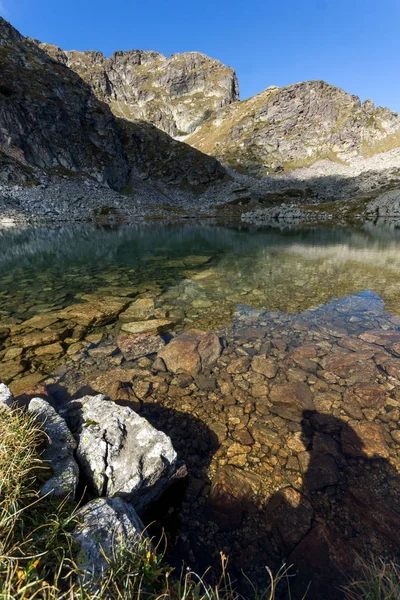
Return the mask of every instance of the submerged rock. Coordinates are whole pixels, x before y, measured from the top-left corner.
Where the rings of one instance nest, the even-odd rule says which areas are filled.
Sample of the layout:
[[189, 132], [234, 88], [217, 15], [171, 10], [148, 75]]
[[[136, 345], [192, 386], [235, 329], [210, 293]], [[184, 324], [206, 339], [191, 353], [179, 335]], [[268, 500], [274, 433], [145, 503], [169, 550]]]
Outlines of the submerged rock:
[[125, 332], [133, 334], [146, 333], [156, 333], [160, 330], [165, 329], [171, 326], [172, 322], [166, 319], [151, 319], [153, 320], [140, 321], [136, 321], [128, 323], [124, 323], [120, 329]]
[[126, 360], [134, 360], [160, 351], [165, 345], [163, 338], [160, 335], [147, 332], [134, 335], [120, 335], [117, 339], [117, 344], [121, 352]]
[[65, 417], [71, 428], [75, 431], [78, 442], [77, 458], [87, 482], [99, 496], [120, 496], [133, 504], [139, 513], [152, 501], [159, 497], [175, 478], [182, 477], [187, 473], [185, 467], [179, 463], [177, 455], [168, 436], [157, 430], [145, 419], [136, 414], [131, 408], [119, 406], [103, 395], [85, 397], [70, 402], [65, 411]]
[[211, 368], [219, 357], [222, 351], [221, 343], [217, 335], [212, 333], [204, 334], [199, 333], [190, 335], [186, 334], [179, 336], [171, 341], [158, 355], [165, 363], [169, 371], [176, 373], [185, 371], [194, 376], [198, 375], [202, 370]]
[[98, 578], [106, 571], [109, 565], [108, 561], [112, 561], [125, 548], [131, 549], [138, 544], [143, 536], [143, 525], [133, 507], [120, 498], [94, 499], [77, 512], [81, 522], [75, 529], [73, 533], [74, 538], [80, 545], [80, 550], [77, 556], [77, 565], [87, 578]]
[[47, 437], [46, 446], [40, 458], [48, 464], [54, 474], [43, 486], [40, 491], [41, 496], [49, 494], [62, 497], [66, 497], [70, 500], [74, 500], [79, 477], [79, 468], [73, 456], [74, 451], [77, 446], [76, 442], [65, 421], [48, 402], [40, 398], [33, 398], [30, 402], [28, 408], [28, 412], [34, 415], [38, 422], [42, 423], [42, 428]]
[[112, 301], [98, 301], [100, 302], [90, 303], [89, 302], [73, 305], [68, 307], [59, 313], [59, 317], [65, 319], [71, 319], [75, 321], [80, 325], [87, 326], [99, 326], [107, 324], [115, 320], [124, 309], [127, 303]]

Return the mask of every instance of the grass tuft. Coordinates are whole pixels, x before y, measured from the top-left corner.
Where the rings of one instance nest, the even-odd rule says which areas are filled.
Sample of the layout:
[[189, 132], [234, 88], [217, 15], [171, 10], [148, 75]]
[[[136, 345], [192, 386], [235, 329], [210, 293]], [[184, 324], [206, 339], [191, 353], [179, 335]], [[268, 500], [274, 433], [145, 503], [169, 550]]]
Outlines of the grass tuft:
[[372, 557], [367, 561], [361, 559], [361, 574], [359, 578], [350, 582], [344, 589], [345, 597], [349, 600], [400, 600], [400, 565], [392, 561], [387, 562], [382, 559], [377, 559]]

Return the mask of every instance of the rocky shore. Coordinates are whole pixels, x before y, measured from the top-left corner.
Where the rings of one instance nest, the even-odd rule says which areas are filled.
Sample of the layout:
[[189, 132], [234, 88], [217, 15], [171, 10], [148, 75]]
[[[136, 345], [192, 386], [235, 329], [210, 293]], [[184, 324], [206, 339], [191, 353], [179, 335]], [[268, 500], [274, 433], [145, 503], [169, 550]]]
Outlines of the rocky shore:
[[398, 166], [400, 159], [399, 150], [364, 161], [356, 160], [352, 166], [342, 167], [326, 161], [311, 168], [297, 170], [290, 175], [280, 175], [258, 179], [231, 171], [225, 180], [197, 191], [168, 186], [157, 181], [136, 178], [128, 194], [121, 194], [107, 186], [84, 178], [74, 179], [38, 174], [39, 185], [17, 185], [4, 182], [0, 184], [0, 227], [31, 224], [78, 222], [119, 223], [133, 223], [146, 219], [180, 220], [194, 218], [232, 218], [258, 226], [280, 225], [293, 226], [305, 223], [331, 221], [337, 223], [354, 220], [355, 215], [360, 222], [373, 221], [377, 218], [396, 219], [399, 215], [399, 197], [400, 173]]

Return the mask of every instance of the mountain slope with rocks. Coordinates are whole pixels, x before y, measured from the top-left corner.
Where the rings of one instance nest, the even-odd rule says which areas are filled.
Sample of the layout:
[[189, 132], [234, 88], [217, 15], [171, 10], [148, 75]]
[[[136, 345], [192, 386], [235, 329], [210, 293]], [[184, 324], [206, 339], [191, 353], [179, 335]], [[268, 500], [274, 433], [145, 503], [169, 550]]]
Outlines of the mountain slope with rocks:
[[97, 97], [108, 104], [115, 115], [130, 120], [143, 120], [151, 123], [177, 139], [181, 139], [191, 133], [206, 120], [213, 111], [239, 100], [238, 82], [233, 69], [199, 52], [189, 52], [181, 54], [174, 54], [168, 58], [158, 52], [137, 50], [115, 52], [110, 58], [106, 58], [101, 52], [93, 51], [80, 52], [76, 51], [64, 51], [59, 47], [37, 42], [48, 54], [80, 75], [92, 88]]
[[311, 165], [324, 159], [340, 164], [348, 164], [355, 157], [365, 158], [400, 147], [400, 115], [386, 108], [376, 107], [369, 99], [362, 104], [359, 98], [322, 81], [310, 81], [279, 88], [274, 86], [247, 100], [226, 107], [214, 113], [186, 142], [219, 159], [225, 164], [243, 172], [259, 176], [281, 172], [288, 172]]
[[225, 171], [216, 160], [183, 143], [175, 141], [165, 133], [148, 124], [132, 123], [116, 118], [105, 103], [97, 98], [88, 84], [64, 64], [52, 58], [35, 43], [19, 34], [9, 23], [0, 18], [0, 66], [2, 74], [0, 85], [0, 170], [2, 181], [31, 183], [45, 176], [54, 175], [70, 178], [86, 177], [116, 190], [130, 189], [135, 178], [152, 180], [158, 183], [189, 186], [209, 183], [224, 177]]

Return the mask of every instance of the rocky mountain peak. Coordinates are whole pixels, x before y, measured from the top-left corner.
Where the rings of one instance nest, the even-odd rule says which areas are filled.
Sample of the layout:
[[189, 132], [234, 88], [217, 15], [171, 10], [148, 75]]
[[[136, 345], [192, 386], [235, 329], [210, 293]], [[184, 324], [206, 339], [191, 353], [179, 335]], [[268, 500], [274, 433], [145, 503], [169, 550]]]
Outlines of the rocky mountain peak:
[[206, 153], [216, 156], [224, 163], [238, 169], [257, 175], [270, 174], [277, 170], [286, 172], [312, 164], [323, 159], [344, 164], [356, 157], [366, 157], [400, 146], [400, 115], [385, 108], [377, 107], [369, 100], [362, 104], [358, 97], [320, 80], [298, 83], [280, 88], [273, 86], [247, 100], [233, 104], [217, 111], [193, 134], [186, 141]]

